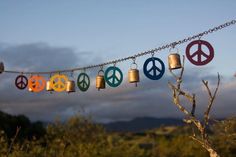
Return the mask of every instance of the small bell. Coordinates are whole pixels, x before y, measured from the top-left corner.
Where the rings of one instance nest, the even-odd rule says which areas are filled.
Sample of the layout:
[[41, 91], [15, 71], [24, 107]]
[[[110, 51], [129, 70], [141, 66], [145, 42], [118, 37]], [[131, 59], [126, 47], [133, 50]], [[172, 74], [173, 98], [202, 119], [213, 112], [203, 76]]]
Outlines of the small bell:
[[[30, 87], [28, 87], [28, 91], [30, 92], [34, 92], [32, 88]], [[33, 87], [35, 87], [34, 85]]]
[[4, 66], [3, 62], [0, 62], [0, 75], [4, 70]]
[[71, 92], [75, 92], [75, 82], [72, 80], [70, 80], [66, 82], [66, 92], [71, 93]]
[[168, 57], [169, 69], [172, 70], [182, 68], [180, 57], [181, 56], [177, 53], [173, 53], [174, 54], [170, 54]]
[[[34, 92], [32, 88], [28, 85], [28, 91], [30, 92]], [[32, 85], [33, 83], [32, 87], [35, 88], [35, 82], [33, 80]], [[31, 75], [31, 77], [32, 77], [32, 76]]]
[[98, 90], [103, 89], [105, 89], [105, 82], [104, 75], [98, 73], [103, 72], [104, 74], [103, 70], [101, 70], [97, 73], [99, 74], [96, 76], [96, 87]]
[[130, 69], [128, 73], [129, 84], [130, 83], [135, 83], [136, 88], [137, 86], [137, 82], [139, 82], [140, 81], [139, 76], [139, 70], [137, 69]]
[[50, 91], [50, 92], [54, 91], [52, 87], [51, 88], [51, 84], [50, 81], [47, 81], [46, 84], [46, 91]]

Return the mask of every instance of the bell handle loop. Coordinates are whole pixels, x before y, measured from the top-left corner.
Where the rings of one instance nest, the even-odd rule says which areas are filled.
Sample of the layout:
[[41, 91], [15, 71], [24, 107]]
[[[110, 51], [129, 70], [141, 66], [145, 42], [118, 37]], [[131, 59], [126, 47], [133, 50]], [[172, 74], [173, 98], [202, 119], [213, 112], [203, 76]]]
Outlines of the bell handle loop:
[[104, 71], [102, 69], [98, 71], [98, 75], [100, 75], [101, 72], [104, 76]]
[[172, 52], [179, 53], [179, 49], [178, 48], [174, 46], [173, 48], [172, 46], [169, 50], [170, 54]]
[[[138, 67], [137, 63], [133, 63], [130, 65], [130, 69], [133, 70], [138, 68]], [[133, 66], [134, 64], [134, 68]]]
[[103, 70], [103, 65], [100, 65], [100, 70]]

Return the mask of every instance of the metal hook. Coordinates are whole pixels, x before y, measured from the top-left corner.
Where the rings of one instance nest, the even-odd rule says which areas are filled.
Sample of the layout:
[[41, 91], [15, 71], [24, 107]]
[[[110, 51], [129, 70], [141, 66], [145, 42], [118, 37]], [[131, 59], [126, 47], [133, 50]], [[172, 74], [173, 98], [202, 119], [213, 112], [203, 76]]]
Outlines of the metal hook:
[[152, 58], [153, 56], [154, 58], [154, 54], [155, 54], [153, 50], [151, 53]]
[[137, 57], [133, 57], [132, 60], [133, 60], [133, 64], [135, 64], [136, 58]]
[[114, 68], [116, 65], [116, 61], [114, 61], [113, 64]]
[[171, 45], [171, 48], [174, 49], [177, 44], [177, 42], [173, 42]]
[[72, 69], [71, 74], [72, 79], [73, 77], [73, 75], [74, 71]]

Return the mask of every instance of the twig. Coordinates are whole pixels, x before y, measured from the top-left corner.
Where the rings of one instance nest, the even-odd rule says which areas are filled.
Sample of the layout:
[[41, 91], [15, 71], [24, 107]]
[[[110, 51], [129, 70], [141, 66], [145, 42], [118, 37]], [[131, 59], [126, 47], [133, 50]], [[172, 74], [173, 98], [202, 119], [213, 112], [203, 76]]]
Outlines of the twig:
[[8, 157], [11, 151], [15, 141], [20, 131], [21, 127], [22, 126], [17, 126], [15, 135], [14, 136], [9, 147], [6, 157]]
[[208, 85], [208, 81], [202, 80], [202, 81], [206, 88], [209, 96], [209, 99], [208, 106], [204, 114], [204, 126], [205, 128], [208, 124], [209, 120], [209, 114], [214, 101], [219, 88], [220, 82], [220, 76], [218, 72], [218, 80], [216, 88], [213, 95], [212, 94], [212, 93]]

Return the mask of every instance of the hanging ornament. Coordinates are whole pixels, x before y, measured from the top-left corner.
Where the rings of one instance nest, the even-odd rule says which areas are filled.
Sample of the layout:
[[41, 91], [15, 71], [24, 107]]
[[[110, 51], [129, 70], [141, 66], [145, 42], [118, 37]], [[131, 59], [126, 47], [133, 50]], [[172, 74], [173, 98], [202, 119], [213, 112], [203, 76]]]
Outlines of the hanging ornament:
[[3, 62], [0, 62], [0, 75], [3, 71], [4, 73], [4, 66]]
[[51, 85], [50, 79], [51, 77], [51, 73], [49, 79], [46, 83], [46, 91], [49, 91], [51, 94], [53, 90], [54, 91]]
[[20, 75], [16, 77], [15, 81], [15, 85], [18, 89], [22, 90], [26, 88], [28, 84], [28, 80], [26, 76], [22, 75]]
[[47, 81], [46, 84], [46, 91], [52, 92], [53, 90], [52, 86], [51, 85], [50, 81]]
[[[28, 91], [30, 92], [34, 92], [33, 89], [34, 88], [28, 87]], [[32, 86], [35, 87], [35, 86], [36, 85]]]
[[[137, 64], [135, 62], [135, 58], [133, 62], [131, 65], [131, 67], [128, 73], [129, 84], [130, 83], [135, 83], [136, 88], [137, 86], [137, 82], [139, 82], [140, 81], [139, 76], [139, 70], [137, 68]], [[132, 65], [136, 66], [133, 68]]]
[[71, 80], [68, 80], [66, 83], [66, 92], [70, 93], [75, 92], [75, 81]]
[[104, 71], [101, 69], [98, 73], [98, 75], [96, 77], [96, 87], [98, 90], [103, 89], [105, 89], [106, 85], [104, 77]]
[[50, 81], [51, 87], [52, 87], [54, 91], [59, 92], [61, 92], [66, 90], [66, 85], [68, 80], [69, 81], [68, 77], [66, 75], [56, 74], [55, 75], [51, 77]]
[[[186, 56], [191, 63], [195, 65], [200, 66], [208, 64], [214, 57], [214, 50], [212, 46], [209, 42], [202, 40], [198, 39], [200, 40], [197, 40], [193, 41], [187, 45], [186, 50]], [[195, 46], [195, 45], [199, 46], [197, 47], [197, 51], [196, 51], [192, 53], [191, 50], [192, 47]], [[202, 46], [205, 46], [208, 50], [210, 52], [206, 53], [204, 52], [202, 48]]]
[[75, 86], [75, 81], [73, 81], [73, 70], [71, 73], [71, 77], [72, 79], [67, 81], [66, 84], [66, 91], [67, 93], [71, 93], [76, 91]]
[[[152, 57], [148, 58], [145, 62], [143, 66], [143, 69], [144, 73], [146, 76], [147, 77], [152, 80], [159, 80], [164, 74], [165, 70], [165, 66], [162, 60], [158, 58], [154, 57], [153, 58], [154, 53], [153, 55], [152, 53]], [[151, 68], [148, 69], [148, 65], [151, 65]], [[157, 64], [159, 65], [156, 65]]]
[[171, 53], [172, 49], [170, 49], [171, 54], [168, 56], [168, 61], [170, 71], [171, 70], [179, 69], [182, 68], [181, 63], [180, 56], [178, 52], [178, 50], [176, 47], [176, 52], [172, 52]]
[[32, 90], [32, 92], [38, 92], [42, 91], [45, 87], [46, 85], [46, 81], [43, 76], [39, 76], [35, 75], [36, 76], [31, 76], [28, 83], [29, 89], [30, 90]]
[[84, 92], [87, 91], [90, 85], [90, 81], [89, 76], [85, 73], [80, 73], [77, 79], [77, 85], [80, 90]]
[[121, 83], [123, 79], [123, 75], [121, 70], [117, 67], [114, 65], [115, 66], [108, 67], [105, 72], [104, 77], [105, 75], [105, 80], [108, 85], [112, 87], [118, 87]]

